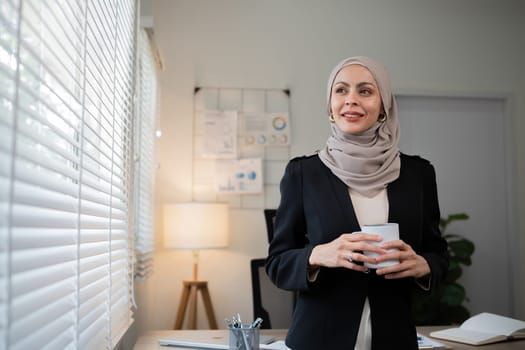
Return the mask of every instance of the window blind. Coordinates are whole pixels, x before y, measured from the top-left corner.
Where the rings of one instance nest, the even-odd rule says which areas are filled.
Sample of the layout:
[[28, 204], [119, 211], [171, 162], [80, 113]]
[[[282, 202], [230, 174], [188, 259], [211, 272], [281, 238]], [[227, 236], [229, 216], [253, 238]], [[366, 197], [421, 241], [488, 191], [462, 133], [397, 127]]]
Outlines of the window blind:
[[136, 5], [134, 0], [97, 0], [81, 1], [59, 0], [3, 0], [0, 4], [0, 340], [0, 349], [112, 349], [132, 322], [131, 293], [131, 236], [129, 232], [131, 187], [134, 68]]
[[135, 277], [139, 279], [147, 278], [153, 271], [153, 260], [154, 246], [153, 205], [155, 158], [155, 138], [157, 114], [157, 80], [156, 63], [153, 56], [149, 36], [145, 29], [140, 29], [138, 37], [138, 56], [137, 103], [135, 123], [135, 146], [136, 162], [134, 179], [135, 183], [134, 197], [135, 213], [134, 225], [136, 234], [135, 243], [136, 262], [135, 267]]

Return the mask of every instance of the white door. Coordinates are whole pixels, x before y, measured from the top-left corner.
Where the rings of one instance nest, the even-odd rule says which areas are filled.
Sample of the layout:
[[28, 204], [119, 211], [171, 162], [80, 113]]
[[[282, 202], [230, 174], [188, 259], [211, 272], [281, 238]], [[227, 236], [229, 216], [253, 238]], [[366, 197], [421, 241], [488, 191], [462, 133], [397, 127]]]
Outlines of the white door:
[[435, 165], [442, 218], [452, 213], [465, 212], [470, 216], [470, 220], [452, 224], [447, 231], [463, 235], [472, 240], [476, 247], [472, 266], [464, 268], [461, 281], [466, 288], [469, 301], [466, 305], [472, 314], [485, 311], [507, 315], [511, 315], [512, 305], [512, 268], [509, 244], [510, 230], [508, 211], [511, 204], [506, 183], [510, 181], [506, 150], [508, 143], [506, 139], [507, 122], [505, 112], [505, 100], [494, 98], [474, 98], [398, 96], [401, 131], [401, 151], [408, 154], [417, 154], [431, 161]]

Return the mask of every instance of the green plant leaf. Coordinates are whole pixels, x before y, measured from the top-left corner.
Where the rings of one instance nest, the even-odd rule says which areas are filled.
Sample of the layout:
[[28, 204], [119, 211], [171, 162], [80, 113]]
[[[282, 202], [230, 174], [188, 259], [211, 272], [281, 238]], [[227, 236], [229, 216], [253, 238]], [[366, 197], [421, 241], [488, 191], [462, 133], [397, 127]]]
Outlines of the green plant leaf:
[[456, 259], [452, 258], [451, 257], [449, 264], [449, 271], [451, 271], [455, 270], [459, 268], [460, 270], [460, 264]]
[[449, 246], [452, 250], [458, 254], [467, 255], [472, 255], [475, 249], [473, 242], [467, 239], [460, 239], [458, 240], [453, 240], [449, 241]]
[[466, 220], [470, 217], [467, 214], [463, 213], [459, 213], [455, 214], [450, 214], [446, 219], [442, 218], [440, 218], [440, 220], [439, 225], [442, 231], [444, 231], [448, 225], [452, 222], [462, 220]]
[[465, 299], [466, 295], [464, 287], [456, 283], [445, 286], [441, 300], [441, 302], [447, 305], [452, 306], [462, 305], [461, 304]]
[[460, 239], [462, 240], [449, 241], [449, 248], [451, 252], [451, 258], [455, 259], [459, 262], [466, 265], [471, 265], [471, 256], [474, 251], [474, 244], [470, 241], [466, 239]]
[[458, 258], [459, 261], [463, 264], [467, 266], [470, 266], [472, 263], [472, 261], [470, 257], [461, 257], [463, 258]]
[[455, 214], [450, 214], [447, 219], [450, 222], [456, 221], [465, 220], [469, 219], [469, 216], [465, 213], [457, 213]]
[[449, 265], [449, 269], [445, 280], [444, 283], [454, 283], [462, 274], [462, 269], [458, 263], [454, 263], [454, 264]]

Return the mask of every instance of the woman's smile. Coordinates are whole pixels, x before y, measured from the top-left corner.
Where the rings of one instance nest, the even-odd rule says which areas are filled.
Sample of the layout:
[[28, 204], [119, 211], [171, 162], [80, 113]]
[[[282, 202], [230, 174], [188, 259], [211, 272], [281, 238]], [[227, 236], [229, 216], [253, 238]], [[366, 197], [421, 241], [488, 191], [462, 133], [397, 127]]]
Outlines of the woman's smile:
[[368, 69], [360, 65], [349, 65], [341, 69], [338, 73], [334, 81], [331, 94], [331, 110], [334, 121], [340, 130], [346, 133], [358, 135], [371, 128], [377, 121], [382, 109], [382, 104], [381, 97], [377, 83]]

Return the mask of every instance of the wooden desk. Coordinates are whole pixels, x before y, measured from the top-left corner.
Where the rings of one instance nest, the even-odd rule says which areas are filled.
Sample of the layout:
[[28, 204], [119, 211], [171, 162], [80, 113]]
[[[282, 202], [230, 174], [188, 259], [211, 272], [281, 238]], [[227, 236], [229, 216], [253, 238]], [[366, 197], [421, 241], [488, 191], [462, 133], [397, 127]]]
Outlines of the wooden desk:
[[[188, 348], [182, 348], [170, 346], [159, 346], [159, 339], [165, 337], [176, 336], [179, 330], [172, 330], [168, 331], [151, 331], [138, 338], [133, 350], [169, 350], [184, 349], [188, 350]], [[521, 340], [506, 342], [483, 345], [484, 346], [472, 346], [465, 344], [444, 341], [439, 339], [431, 338], [432, 339], [446, 345], [455, 350], [521, 350], [525, 349], [525, 340]], [[276, 337], [278, 339], [283, 339], [286, 335], [287, 330], [261, 330], [261, 334], [271, 335]], [[418, 327], [417, 332], [428, 337], [430, 332], [449, 327], [437, 326], [431, 327]], [[193, 332], [227, 332], [226, 328], [221, 330], [196, 330]]]
[[[159, 346], [159, 340], [160, 338], [176, 336], [178, 332], [186, 332], [187, 330], [179, 331], [181, 330], [173, 330], [171, 331], [152, 331], [147, 333], [139, 338], [134, 346], [133, 350], [170, 350], [181, 349], [190, 350], [186, 347], [164, 346]], [[282, 340], [286, 337], [287, 330], [277, 329], [262, 329], [260, 333], [266, 335], [270, 335], [276, 337], [276, 340]], [[215, 332], [220, 333], [223, 335], [227, 335], [228, 330], [224, 329], [218, 330], [196, 330], [192, 332]]]

